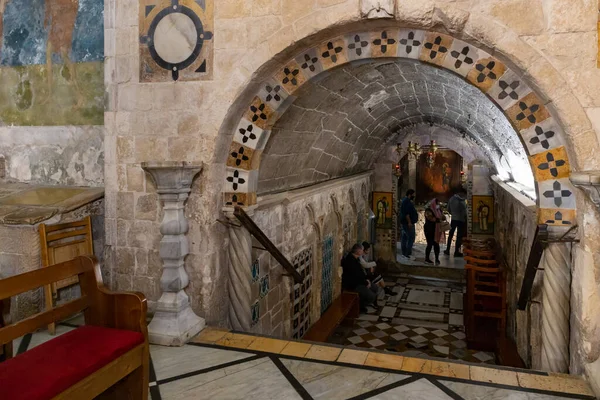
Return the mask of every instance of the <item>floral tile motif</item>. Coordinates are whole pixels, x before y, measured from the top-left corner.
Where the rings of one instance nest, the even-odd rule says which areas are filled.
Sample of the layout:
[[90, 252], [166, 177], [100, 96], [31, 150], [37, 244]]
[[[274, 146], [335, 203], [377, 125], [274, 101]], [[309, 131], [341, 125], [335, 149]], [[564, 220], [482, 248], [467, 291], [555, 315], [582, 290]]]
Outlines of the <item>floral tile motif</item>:
[[568, 178], [570, 174], [570, 165], [565, 147], [560, 147], [546, 152], [540, 153], [530, 157], [530, 162], [534, 170], [534, 175], [538, 181], [552, 180], [564, 178]]
[[444, 61], [448, 54], [452, 45], [453, 39], [449, 36], [434, 32], [426, 32], [424, 42], [420, 56], [420, 60], [437, 65], [443, 65]]
[[238, 126], [234, 132], [234, 136], [233, 141], [255, 150], [259, 149], [263, 149], [266, 143], [265, 139], [269, 137], [269, 132], [265, 131], [256, 125], [244, 118], [242, 118]]
[[506, 112], [508, 117], [519, 131], [526, 129], [549, 118], [551, 116], [541, 100], [532, 92], [519, 101]]
[[259, 127], [264, 130], [271, 126], [274, 119], [275, 114], [272, 108], [257, 96], [253, 100], [251, 104], [245, 114], [244, 117], [255, 125]]
[[539, 224], [546, 224], [555, 227], [568, 227], [572, 226], [576, 224], [576, 211], [567, 209], [543, 209], [543, 208], [539, 210]]
[[488, 94], [503, 110], [507, 110], [511, 107], [515, 105], [518, 101], [533, 91], [514, 71], [509, 70], [499, 79], [498, 79], [488, 93]]
[[243, 169], [248, 170], [258, 167], [258, 162], [260, 158], [258, 153], [253, 149], [235, 142], [232, 142], [229, 153], [229, 156], [227, 160], [227, 166], [239, 168]]
[[234, 193], [228, 192], [223, 194], [223, 203], [225, 207], [248, 206], [256, 204], [256, 193]]
[[291, 61], [282, 68], [275, 76], [275, 80], [286, 90], [288, 94], [292, 94], [308, 80], [304, 75], [300, 67], [296, 61]]
[[348, 59], [350, 61], [369, 58], [371, 57], [371, 34], [366, 32], [362, 32], [360, 33], [355, 33], [348, 35], [344, 38], [346, 43]]
[[568, 177], [561, 179], [555, 179], [541, 182], [537, 182], [539, 202], [539, 207], [546, 209], [576, 209], [576, 199], [575, 190]]
[[497, 80], [504, 75], [507, 68], [503, 63], [493, 57], [487, 57], [479, 60], [467, 75], [467, 80], [476, 86], [484, 92], [488, 92]]
[[394, 57], [397, 55], [398, 43], [398, 31], [395, 29], [384, 29], [386, 30], [372, 32], [371, 37], [372, 57]]
[[309, 79], [319, 74], [324, 70], [319, 53], [319, 49], [313, 48], [301, 53], [295, 60], [300, 67], [303, 74]]
[[423, 47], [425, 40], [425, 31], [409, 29], [402, 29], [399, 31], [398, 42], [398, 48], [397, 53], [398, 57], [416, 59], [418, 59]]
[[226, 173], [226, 186], [225, 191], [235, 193], [237, 192], [244, 193], [254, 192], [256, 189], [255, 187], [257, 179], [258, 172], [257, 170], [251, 171], [244, 170], [239, 168], [228, 167]]
[[289, 96], [280, 83], [279, 83], [274, 80], [270, 79], [263, 83], [259, 91], [258, 96], [262, 99], [264, 103], [268, 105], [272, 110], [277, 111], [284, 105], [285, 101]]
[[520, 132], [521, 135], [530, 155], [538, 154], [538, 153], [554, 149], [564, 145], [562, 140], [563, 134], [562, 130], [554, 118], [550, 117], [543, 121], [534, 125], [527, 129]]
[[463, 41], [455, 39], [453, 42], [448, 54], [445, 59], [443, 65], [447, 69], [465, 77], [474, 66], [479, 59], [485, 56], [490, 56], [476, 48]]
[[347, 50], [344, 41], [344, 39], [340, 37], [341, 38], [336, 38], [323, 43], [318, 50], [319, 55], [321, 58], [321, 62], [325, 70], [332, 68], [336, 66], [345, 64], [348, 60]]

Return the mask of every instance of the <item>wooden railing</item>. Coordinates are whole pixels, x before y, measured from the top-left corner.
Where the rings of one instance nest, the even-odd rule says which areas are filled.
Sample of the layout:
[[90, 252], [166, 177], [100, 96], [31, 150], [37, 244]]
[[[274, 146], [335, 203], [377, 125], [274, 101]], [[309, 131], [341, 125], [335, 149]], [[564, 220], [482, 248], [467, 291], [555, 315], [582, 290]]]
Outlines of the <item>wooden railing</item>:
[[527, 264], [518, 302], [518, 310], [525, 310], [530, 299], [532, 289], [535, 278], [541, 259], [543, 253], [548, 241], [548, 225], [542, 224], [544, 225], [538, 225]]
[[264, 233], [245, 212], [241, 207], [235, 207], [234, 215], [248, 231], [253, 236], [263, 245], [265, 250], [269, 252], [275, 259], [293, 278], [296, 283], [302, 283], [303, 278], [296, 270], [292, 264], [279, 250]]

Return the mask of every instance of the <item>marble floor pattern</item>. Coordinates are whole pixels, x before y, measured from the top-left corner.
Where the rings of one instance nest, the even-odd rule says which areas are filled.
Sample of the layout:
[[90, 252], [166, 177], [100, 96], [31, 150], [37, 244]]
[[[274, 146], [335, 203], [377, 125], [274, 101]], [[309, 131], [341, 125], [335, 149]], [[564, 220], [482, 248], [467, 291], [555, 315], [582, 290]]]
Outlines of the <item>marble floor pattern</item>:
[[[426, 244], [420, 243], [415, 243], [413, 247], [413, 252], [412, 256], [415, 260], [411, 261], [401, 258], [401, 250], [400, 243], [397, 243], [397, 251], [396, 260], [401, 264], [415, 266], [432, 266], [429, 264], [425, 263], [425, 256]], [[446, 244], [440, 244], [440, 260], [441, 264], [437, 268], [460, 269], [460, 270], [464, 269], [466, 263], [463, 258], [452, 256], [454, 255], [447, 256], [443, 254], [446, 248]], [[433, 250], [431, 254], [431, 259], [434, 260]]]
[[463, 296], [464, 286], [459, 283], [430, 278], [419, 278], [411, 277], [406, 274], [384, 276], [387, 285], [396, 295], [379, 297], [377, 309], [365, 314], [361, 314], [357, 320], [353, 321], [349, 319], [340, 325], [328, 340], [329, 343], [366, 349], [373, 349], [399, 353], [409, 356], [419, 357], [423, 356], [438, 357], [475, 363], [495, 364], [495, 355], [491, 353], [467, 349], [464, 330], [463, 311]]
[[[575, 377], [554, 377], [546, 373], [487, 368], [464, 364], [452, 364], [327, 346], [229, 333], [208, 328], [189, 344], [182, 347], [151, 346], [149, 400], [214, 399], [222, 400], [253, 399], [259, 400], [274, 399], [324, 399], [331, 400], [354, 399], [471, 400], [497, 399], [528, 400], [594, 399], [586, 383]], [[19, 354], [52, 338], [46, 331], [40, 331], [15, 341], [15, 351]], [[64, 334], [82, 324], [82, 317], [57, 325], [57, 335]]]

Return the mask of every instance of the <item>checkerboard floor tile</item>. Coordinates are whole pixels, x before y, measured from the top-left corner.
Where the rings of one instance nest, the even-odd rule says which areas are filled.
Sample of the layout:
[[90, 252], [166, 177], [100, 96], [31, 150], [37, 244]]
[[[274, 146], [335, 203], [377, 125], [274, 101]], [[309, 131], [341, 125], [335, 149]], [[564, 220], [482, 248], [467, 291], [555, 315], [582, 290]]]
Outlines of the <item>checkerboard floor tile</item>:
[[426, 356], [460, 360], [476, 363], [495, 364], [495, 354], [468, 349], [464, 329], [462, 302], [464, 288], [455, 282], [431, 281], [406, 277], [384, 279], [393, 283], [388, 285], [396, 295], [390, 296], [386, 295], [383, 299], [379, 299], [377, 309], [367, 314], [362, 314], [354, 323], [350, 320], [340, 325], [329, 339], [330, 343], [367, 349], [374, 349], [400, 353], [410, 356]]

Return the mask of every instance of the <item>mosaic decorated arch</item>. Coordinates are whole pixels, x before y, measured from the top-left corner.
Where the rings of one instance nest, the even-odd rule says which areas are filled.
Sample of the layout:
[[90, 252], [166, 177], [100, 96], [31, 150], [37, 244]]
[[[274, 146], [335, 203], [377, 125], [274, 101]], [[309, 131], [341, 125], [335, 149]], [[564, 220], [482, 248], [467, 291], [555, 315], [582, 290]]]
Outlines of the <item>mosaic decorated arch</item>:
[[272, 76], [264, 81], [244, 112], [235, 128], [227, 162], [224, 202], [226, 208], [237, 206], [250, 206], [255, 204], [261, 154], [269, 140], [271, 129], [285, 110], [295, 99], [294, 95], [300, 87], [323, 72], [353, 61], [383, 58], [403, 58], [416, 60], [443, 68], [461, 76], [468, 82], [478, 88], [502, 110], [517, 132], [525, 146], [536, 182], [539, 222], [558, 227], [570, 226], [576, 222], [576, 193], [569, 180], [571, 169], [561, 127], [544, 102], [520, 76], [501, 61], [488, 53], [470, 44], [442, 33], [411, 29], [390, 28], [348, 34], [329, 39], [316, 46], [299, 52]]

